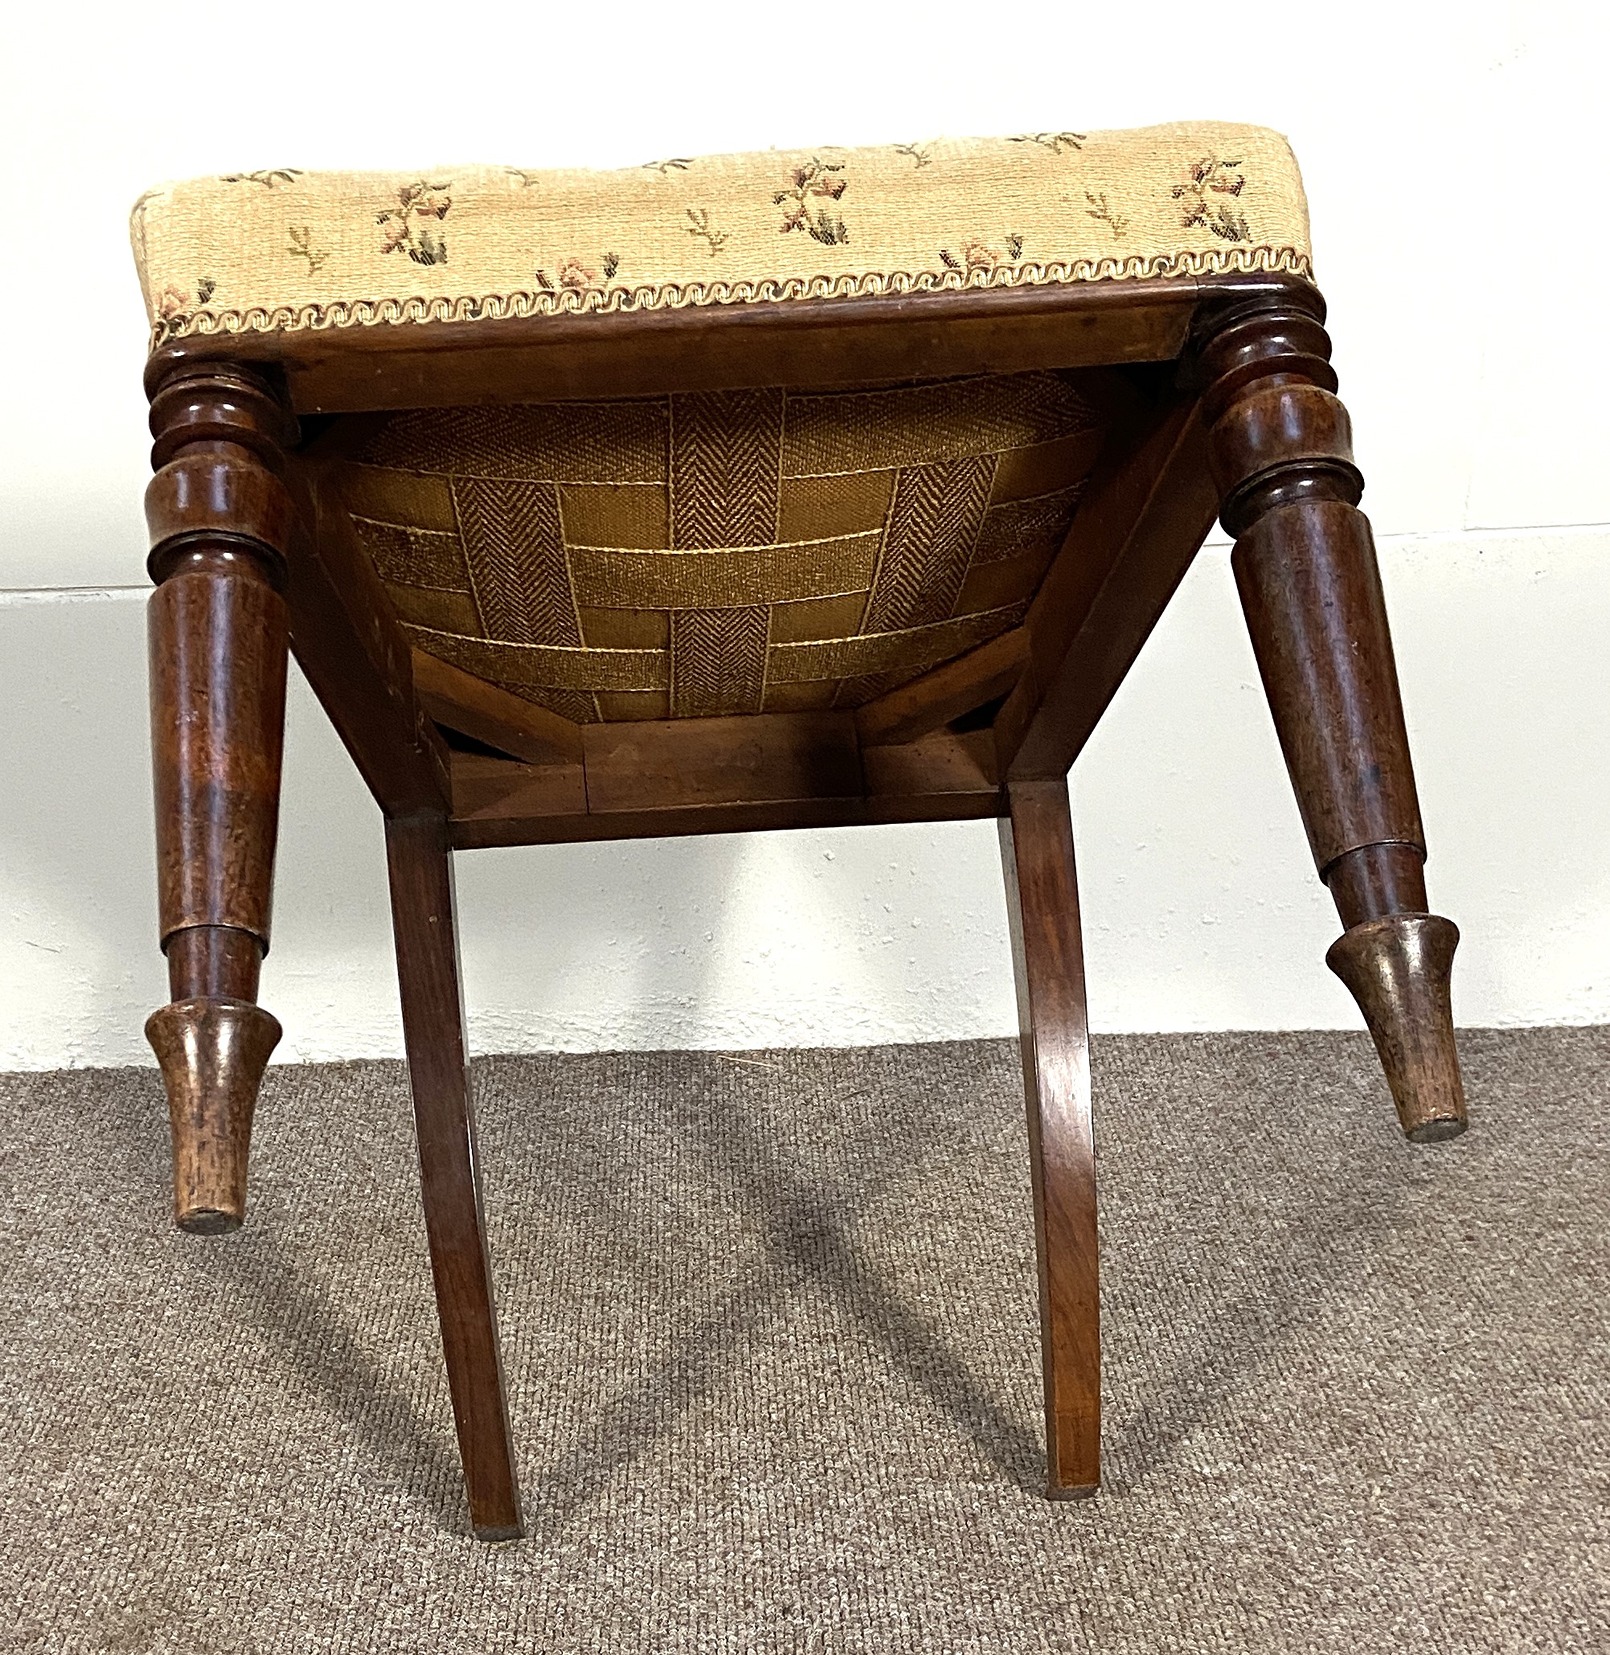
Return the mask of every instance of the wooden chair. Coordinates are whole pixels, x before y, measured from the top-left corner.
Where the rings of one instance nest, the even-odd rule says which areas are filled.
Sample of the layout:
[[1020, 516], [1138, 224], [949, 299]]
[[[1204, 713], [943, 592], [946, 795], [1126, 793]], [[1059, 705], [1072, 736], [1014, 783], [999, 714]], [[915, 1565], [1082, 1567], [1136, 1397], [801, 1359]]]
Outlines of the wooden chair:
[[661, 162], [613, 173], [457, 169], [415, 176], [248, 172], [154, 191], [136, 207], [133, 236], [153, 322], [150, 642], [161, 926], [173, 998], [147, 1024], [170, 1098], [178, 1224], [210, 1234], [242, 1223], [253, 1099], [280, 1025], [256, 1003], [269, 921], [288, 647], [293, 650], [383, 812], [430, 1251], [473, 1528], [485, 1540], [519, 1535], [521, 1520], [481, 1210], [454, 916], [451, 853], [482, 846], [987, 817], [999, 819], [1018, 973], [1039, 1266], [1050, 1493], [1090, 1494], [1100, 1475], [1096, 1228], [1084, 985], [1066, 775], [1217, 515], [1237, 542], [1232, 565], [1313, 854], [1345, 928], [1327, 957], [1362, 1006], [1409, 1138], [1446, 1138], [1465, 1124], [1447, 987], [1456, 928], [1427, 910], [1422, 832], [1375, 555], [1310, 265], [1301, 183], [1283, 139], [1252, 127], [1182, 126]]

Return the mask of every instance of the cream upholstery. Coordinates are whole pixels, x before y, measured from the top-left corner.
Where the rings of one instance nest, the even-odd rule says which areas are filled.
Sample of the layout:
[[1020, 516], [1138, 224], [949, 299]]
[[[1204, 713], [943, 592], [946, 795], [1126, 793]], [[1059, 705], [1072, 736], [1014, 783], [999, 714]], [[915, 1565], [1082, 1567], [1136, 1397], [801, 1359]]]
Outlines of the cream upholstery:
[[664, 160], [616, 171], [534, 171], [512, 167], [452, 166], [384, 173], [322, 173], [283, 167], [194, 180], [150, 191], [134, 208], [131, 232], [157, 344], [182, 335], [527, 316], [1241, 271], [1309, 272], [1308, 223], [1300, 176], [1284, 138], [1262, 128], [1198, 122], [1121, 132], [1043, 132], [989, 140], [935, 140], [860, 149], [831, 148]]

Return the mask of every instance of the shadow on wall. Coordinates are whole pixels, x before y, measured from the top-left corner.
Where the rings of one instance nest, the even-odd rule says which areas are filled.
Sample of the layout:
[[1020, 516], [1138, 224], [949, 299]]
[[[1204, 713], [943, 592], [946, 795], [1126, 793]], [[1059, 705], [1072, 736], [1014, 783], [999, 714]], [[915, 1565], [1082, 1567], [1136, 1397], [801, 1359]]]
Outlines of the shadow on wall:
[[[456, 859], [471, 1045], [476, 1051], [877, 1042], [1006, 1032], [1015, 1025], [999, 866], [992, 824], [949, 824], [474, 852]], [[0, 666], [10, 707], [9, 770], [29, 783], [5, 789], [0, 830], [11, 934], [0, 941], [0, 1069], [152, 1062], [141, 1032], [148, 1013], [168, 998], [157, 932], [146, 685], [144, 590], [0, 605]], [[286, 1029], [276, 1062], [402, 1053], [380, 816], [313, 695], [292, 668], [271, 952], [261, 998]]]
[[1016, 1026], [999, 855], [992, 822], [769, 833], [476, 852], [458, 859], [458, 882], [472, 1043], [475, 1050], [733, 1048], [782, 1044], [854, 1045], [1007, 1033]]
[[[0, 843], [10, 928], [0, 953], [0, 1068], [152, 1062], [141, 1031], [147, 1014], [167, 999], [165, 970], [158, 946], [146, 683], [144, 592], [90, 597], [59, 596], [0, 605], [0, 671], [6, 703], [19, 714], [7, 724], [9, 784], [0, 803]], [[287, 1027], [282, 1059], [319, 1049], [400, 1049], [400, 1024], [390, 954], [379, 815], [299, 674], [292, 671], [280, 862], [295, 872], [276, 883], [275, 945], [265, 976], [265, 1001]]]

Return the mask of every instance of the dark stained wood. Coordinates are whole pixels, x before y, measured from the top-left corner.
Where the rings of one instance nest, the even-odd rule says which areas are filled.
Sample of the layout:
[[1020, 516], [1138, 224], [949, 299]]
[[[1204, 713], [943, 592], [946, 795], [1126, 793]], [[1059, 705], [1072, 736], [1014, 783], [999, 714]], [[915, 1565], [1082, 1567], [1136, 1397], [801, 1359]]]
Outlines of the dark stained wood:
[[219, 368], [187, 373], [158, 388], [151, 419], [157, 469], [146, 495], [154, 591], [148, 610], [152, 747], [160, 939], [167, 956], [172, 1003], [153, 1014], [145, 1029], [164, 1073], [173, 1139], [175, 1216], [180, 1227], [203, 1233], [234, 1229], [243, 1221], [251, 1121], [262, 1069], [281, 1032], [274, 1018], [255, 1004], [259, 965], [268, 947], [283, 738], [288, 637], [284, 555], [293, 533], [294, 505], [276, 470], [295, 425], [267, 383], [248, 373]]
[[1391, 840], [1424, 852], [1424, 839], [1380, 580], [1368, 519], [1344, 501], [1311, 499], [1272, 509], [1251, 521], [1237, 543], [1232, 562], [1260, 670], [1321, 876], [1346, 852]]
[[456, 752], [451, 754], [451, 793], [456, 844], [468, 849], [471, 842], [458, 839], [456, 830], [463, 822], [506, 822], [526, 820], [574, 821], [587, 817], [586, 773], [581, 763], [536, 765], [485, 754]]
[[422, 1196], [448, 1379], [473, 1528], [482, 1540], [516, 1539], [523, 1530], [484, 1225], [473, 1106], [467, 1062], [451, 861], [444, 818], [439, 815], [388, 819], [386, 839], [404, 1030], [418, 1139]]
[[[546, 786], [529, 775], [530, 791], [520, 787], [494, 803], [483, 771], [476, 792], [487, 801], [475, 814], [455, 814], [449, 826], [454, 849], [626, 840], [807, 828], [872, 825], [880, 822], [962, 820], [996, 815], [999, 795], [993, 791], [986, 797], [955, 793], [932, 796], [921, 803], [902, 797], [872, 800], [796, 800], [541, 816], [525, 813], [523, 801]], [[463, 769], [479, 771], [485, 761], [474, 755], [454, 755], [454, 777]]]
[[178, 549], [163, 541], [157, 569], [160, 582], [148, 605], [154, 796], [158, 830], [158, 892], [162, 942], [184, 928], [230, 926], [248, 933], [267, 950], [282, 757], [288, 633], [286, 607], [265, 557], [195, 540]]
[[595, 813], [677, 809], [710, 805], [741, 805], [796, 800], [859, 799], [864, 791], [853, 719], [847, 714], [826, 712], [591, 724], [583, 729], [588, 809]]
[[690, 307], [681, 310], [287, 331], [184, 339], [159, 346], [149, 371], [159, 377], [176, 365], [227, 359], [268, 363], [284, 374], [294, 407], [303, 414], [606, 396], [782, 384], [816, 385], [1171, 359], [1180, 355], [1203, 284], [1184, 278], [844, 299]]
[[1020, 677], [1028, 658], [1028, 635], [1019, 627], [856, 709], [856, 729], [863, 748], [901, 744], [923, 737], [1009, 691]]
[[202, 927], [181, 928], [170, 936], [166, 950], [171, 997], [177, 1000], [192, 995], [202, 998], [257, 1000], [263, 951], [260, 940], [250, 932], [232, 927]]
[[1372, 917], [1396, 913], [1419, 913], [1428, 911], [1424, 858], [1418, 846], [1400, 842], [1384, 842], [1362, 846], [1343, 854], [1332, 863], [1325, 878], [1344, 927], [1351, 927]]
[[257, 1096], [266, 1064], [283, 1031], [274, 1016], [243, 999], [204, 995], [179, 999], [155, 1011], [146, 1022], [145, 1033], [159, 1062], [169, 1107], [175, 1218], [178, 1227], [195, 1234], [219, 1234], [239, 1230], [245, 1215], [250, 1137]]
[[788, 714], [587, 726], [585, 764], [532, 766], [478, 753], [454, 753], [452, 841], [460, 848], [927, 820], [968, 819], [998, 815], [1002, 797], [993, 772], [993, 746], [988, 730], [962, 734], [944, 731], [907, 745], [857, 751], [852, 713]]
[[1419, 1142], [1450, 1136], [1464, 1127], [1465, 1107], [1454, 1041], [1448, 981], [1457, 929], [1428, 912], [1422, 872], [1425, 844], [1372, 531], [1358, 505], [1364, 485], [1352, 457], [1350, 422], [1339, 399], [1320, 309], [1304, 291], [1235, 302], [1203, 318], [1194, 347], [1224, 528], [1237, 538], [1232, 563], [1262, 679], [1319, 873], [1331, 886], [1346, 931], [1328, 960], [1357, 998], [1379, 1049], [1404, 1131]]
[[1002, 805], [992, 732], [988, 728], [958, 733], [944, 729], [898, 745], [881, 744], [863, 749], [862, 759], [867, 797], [891, 812], [887, 819], [922, 819], [891, 814], [893, 810], [906, 801], [917, 807], [932, 808], [935, 799], [947, 795], [964, 796], [982, 803], [993, 800], [998, 810]]
[[448, 799], [448, 764], [445, 744], [415, 696], [411, 651], [376, 572], [356, 540], [349, 517], [320, 466], [304, 463], [296, 468], [290, 482], [310, 531], [293, 535], [289, 560], [292, 647], [299, 663], [370, 790], [387, 815], [440, 811]]
[[1404, 1135], [1417, 1144], [1442, 1141], [1463, 1133], [1468, 1123], [1451, 1008], [1451, 966], [1460, 933], [1450, 920], [1427, 913], [1391, 913], [1350, 926], [1328, 951], [1326, 962], [1350, 990], [1363, 1013], [1388, 1080]]
[[1011, 783], [1008, 788], [1009, 814], [1000, 827], [1019, 1004], [1039, 1277], [1049, 1494], [1065, 1498], [1093, 1494], [1099, 1485], [1101, 1404], [1096, 1190], [1084, 973], [1073, 843], [1065, 777]]
[[1172, 393], [1116, 432], [1075, 518], [1067, 543], [1056, 559], [1027, 616], [1029, 662], [994, 722], [1001, 771], [1010, 780], [1064, 775], [1082, 749], [1178, 585], [1212, 523], [1216, 499], [1207, 471], [1205, 437], [1194, 397]]
[[417, 648], [412, 654], [414, 688], [420, 704], [437, 723], [531, 764], [579, 762], [583, 752], [581, 729], [575, 723], [467, 673]]

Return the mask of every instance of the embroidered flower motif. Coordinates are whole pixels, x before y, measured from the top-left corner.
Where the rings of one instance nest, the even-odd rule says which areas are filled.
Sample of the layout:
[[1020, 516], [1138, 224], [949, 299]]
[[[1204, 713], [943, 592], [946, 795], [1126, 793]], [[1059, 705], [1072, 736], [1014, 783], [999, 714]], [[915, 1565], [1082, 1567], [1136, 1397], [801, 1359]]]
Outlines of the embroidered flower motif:
[[570, 255], [562, 259], [557, 267], [557, 281], [543, 267], [534, 271], [534, 279], [543, 291], [553, 293], [561, 290], [579, 292], [602, 288], [603, 283], [613, 278], [620, 267], [621, 260], [616, 252], [606, 252], [602, 257], [602, 281], [599, 271], [576, 256]]
[[812, 209], [812, 199], [836, 202], [846, 193], [847, 181], [837, 176], [843, 169], [843, 163], [824, 162], [819, 156], [791, 171], [791, 187], [774, 193], [774, 205], [786, 205], [780, 234], [802, 229], [824, 245], [840, 245], [849, 243], [849, 233], [842, 217], [824, 205]]
[[712, 223], [708, 209], [691, 207], [685, 210], [690, 223], [686, 227], [689, 234], [707, 241], [712, 258], [716, 255], [725, 244], [728, 238], [726, 233], [715, 228]]
[[1193, 164], [1172, 190], [1173, 198], [1183, 204], [1182, 225], [1187, 228], [1203, 227], [1219, 238], [1231, 242], [1243, 242], [1252, 239], [1245, 215], [1232, 207], [1228, 199], [1210, 204], [1208, 195], [1238, 198], [1247, 182], [1240, 170], [1242, 163], [1208, 156]]
[[692, 164], [692, 158], [673, 157], [665, 160], [655, 161], [643, 164], [642, 170], [655, 170], [663, 175], [671, 170], [685, 171], [689, 169]]
[[328, 252], [316, 249], [312, 246], [309, 226], [288, 226], [289, 242], [288, 250], [293, 256], [305, 258], [308, 264], [309, 275], [316, 272], [328, 258]]
[[947, 269], [964, 273], [969, 276], [979, 273], [989, 273], [1000, 267], [1015, 263], [1021, 259], [1025, 239], [1016, 233], [1006, 236], [1004, 253], [974, 236], [960, 244], [960, 257], [946, 248], [939, 249], [939, 259]]
[[203, 277], [198, 280], [194, 300], [183, 290], [171, 284], [164, 288], [155, 298], [156, 320], [155, 327], [159, 339], [167, 339], [179, 336], [184, 332], [192, 319], [196, 306], [206, 306], [216, 289], [217, 283], [213, 277]]
[[375, 221], [383, 230], [381, 253], [386, 254], [405, 249], [411, 259], [424, 266], [447, 262], [447, 243], [439, 228], [451, 207], [450, 185], [419, 181], [401, 186], [397, 192], [397, 206], [378, 213]]
[[1065, 149], [1079, 152], [1087, 138], [1086, 134], [1068, 131], [1031, 133], [1013, 136], [1008, 142], [1034, 144], [1048, 149], [1054, 154], [1060, 154]]
[[271, 189], [282, 183], [290, 183], [302, 175], [303, 169], [273, 169], [271, 170], [222, 175], [222, 181], [228, 183], [252, 182]]
[[1114, 211], [1110, 206], [1105, 192], [1094, 194], [1087, 190], [1084, 194], [1088, 204], [1086, 215], [1107, 224], [1115, 238], [1122, 237], [1128, 227], [1129, 221], [1127, 217]]
[[897, 144], [893, 146], [897, 154], [903, 155], [913, 160], [915, 167], [919, 169], [931, 163], [931, 143], [927, 144]]

